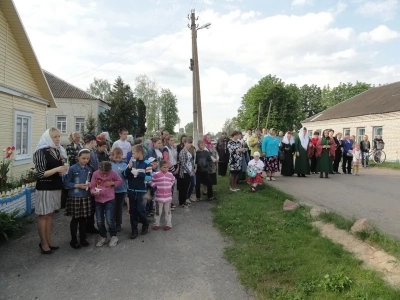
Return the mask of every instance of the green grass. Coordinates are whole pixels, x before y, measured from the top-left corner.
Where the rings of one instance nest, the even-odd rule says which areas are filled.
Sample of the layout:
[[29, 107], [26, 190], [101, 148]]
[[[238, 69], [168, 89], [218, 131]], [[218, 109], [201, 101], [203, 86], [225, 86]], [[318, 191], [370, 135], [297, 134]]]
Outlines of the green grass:
[[2, 212], [0, 210], [0, 245], [6, 242], [11, 238], [23, 233], [26, 229], [27, 224], [32, 223], [32, 221], [27, 217], [18, 217], [19, 211], [17, 210], [12, 213], [8, 213]]
[[264, 187], [256, 193], [250, 193], [247, 186], [242, 186], [243, 191], [236, 193], [229, 193], [228, 178], [221, 178], [216, 189], [219, 200], [213, 208], [214, 219], [216, 226], [233, 242], [225, 250], [225, 258], [237, 268], [241, 282], [246, 287], [254, 291], [259, 299], [359, 299], [400, 299], [400, 292], [388, 286], [376, 272], [361, 267], [361, 261], [356, 259], [353, 255], [347, 252], [339, 245], [320, 235], [319, 231], [312, 226], [307, 207], [302, 207], [294, 212], [284, 212], [282, 208], [284, 200], [293, 198], [271, 187]]
[[317, 219], [322, 221], [326, 223], [332, 223], [338, 228], [343, 230], [350, 231], [351, 228], [356, 220], [355, 218], [351, 219], [347, 219], [338, 214], [334, 212], [323, 212], [318, 215]]
[[[394, 256], [400, 260], [400, 241], [383, 233], [379, 229], [375, 228], [372, 232], [366, 232], [364, 231], [357, 234], [358, 238], [380, 248], [381, 249]], [[323, 212], [316, 218], [326, 223], [330, 223], [334, 224], [337, 228], [349, 231], [354, 223], [356, 219], [347, 219], [338, 214], [334, 212]]]
[[370, 160], [369, 165], [371, 167], [389, 168], [390, 169], [400, 170], [400, 163], [392, 162], [385, 162], [381, 164], [376, 164], [374, 161]]

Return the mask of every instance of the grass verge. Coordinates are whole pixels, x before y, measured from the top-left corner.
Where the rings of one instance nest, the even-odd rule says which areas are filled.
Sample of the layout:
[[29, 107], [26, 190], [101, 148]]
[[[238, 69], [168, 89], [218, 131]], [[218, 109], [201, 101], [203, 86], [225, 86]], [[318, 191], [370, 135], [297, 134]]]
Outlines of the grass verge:
[[302, 207], [296, 211], [286, 212], [282, 210], [284, 200], [291, 197], [271, 187], [264, 187], [256, 193], [250, 193], [247, 189], [237, 193], [229, 193], [228, 178], [221, 178], [216, 189], [220, 199], [213, 208], [215, 224], [223, 233], [232, 240], [232, 244], [226, 248], [225, 253], [226, 259], [238, 269], [240, 279], [244, 286], [254, 291], [259, 299], [371, 299], [400, 299], [400, 292], [388, 286], [376, 272], [361, 267], [361, 261], [357, 260], [352, 254], [347, 252], [339, 245], [320, 235], [317, 229], [312, 226], [307, 207]]
[[[390, 254], [391, 254], [400, 260], [400, 241], [385, 234], [375, 228], [372, 232], [361, 231], [357, 234], [358, 238], [371, 244], [376, 246]], [[337, 228], [349, 231], [354, 223], [356, 219], [347, 219], [338, 214], [334, 212], [323, 212], [316, 218], [326, 223], [330, 223], [334, 224]]]
[[19, 234], [23, 233], [26, 229], [26, 225], [32, 222], [29, 218], [25, 217], [18, 217], [19, 212], [18, 210], [11, 213], [0, 212], [0, 245], [3, 243], [7, 242], [10, 238], [14, 237]]
[[396, 170], [400, 170], [400, 163], [392, 162], [385, 162], [381, 164], [377, 164], [373, 161], [370, 161], [369, 166], [372, 167], [376, 167], [387, 168]]

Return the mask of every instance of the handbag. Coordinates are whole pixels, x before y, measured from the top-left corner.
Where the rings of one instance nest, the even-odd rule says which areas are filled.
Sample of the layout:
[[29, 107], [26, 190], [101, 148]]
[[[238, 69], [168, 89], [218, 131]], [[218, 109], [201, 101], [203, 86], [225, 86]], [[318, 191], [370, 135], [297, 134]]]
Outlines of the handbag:
[[279, 160], [281, 161], [285, 160], [285, 152], [283, 151], [279, 151]]
[[247, 167], [247, 175], [251, 178], [255, 178], [257, 175], [257, 170], [254, 168], [249, 167], [248, 169]]

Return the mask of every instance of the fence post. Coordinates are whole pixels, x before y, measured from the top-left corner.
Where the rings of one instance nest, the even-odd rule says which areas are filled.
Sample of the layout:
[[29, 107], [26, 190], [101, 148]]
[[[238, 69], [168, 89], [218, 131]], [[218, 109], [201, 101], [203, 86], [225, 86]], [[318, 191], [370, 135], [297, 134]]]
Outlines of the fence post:
[[26, 215], [30, 215], [32, 211], [31, 200], [31, 190], [28, 186], [26, 189], [25, 187], [26, 197]]

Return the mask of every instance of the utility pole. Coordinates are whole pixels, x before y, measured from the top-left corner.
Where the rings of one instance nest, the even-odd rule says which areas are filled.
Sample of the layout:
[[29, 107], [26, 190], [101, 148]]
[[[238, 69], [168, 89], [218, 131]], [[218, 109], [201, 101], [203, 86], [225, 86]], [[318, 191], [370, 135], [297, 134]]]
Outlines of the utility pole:
[[196, 75], [197, 73], [195, 69], [195, 50], [197, 47], [196, 42], [197, 32], [197, 28], [195, 22], [194, 10], [193, 9], [189, 17], [189, 15], [188, 14], [188, 19], [192, 22], [187, 26], [191, 29], [192, 33], [192, 57], [190, 60], [190, 64], [189, 68], [192, 72], [193, 98], [193, 143], [196, 148], [198, 147], [197, 142], [198, 144], [198, 126], [197, 128], [198, 120], [198, 115], [197, 96], [197, 92], [196, 88], [197, 84]]
[[272, 100], [271, 99], [269, 106], [268, 115], [267, 116], [266, 127], [268, 130], [268, 125], [270, 113], [271, 108], [272, 104]]

